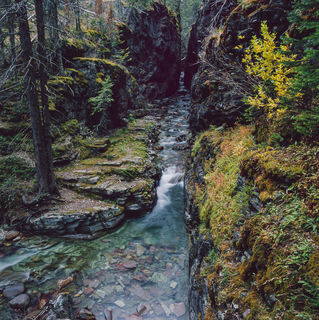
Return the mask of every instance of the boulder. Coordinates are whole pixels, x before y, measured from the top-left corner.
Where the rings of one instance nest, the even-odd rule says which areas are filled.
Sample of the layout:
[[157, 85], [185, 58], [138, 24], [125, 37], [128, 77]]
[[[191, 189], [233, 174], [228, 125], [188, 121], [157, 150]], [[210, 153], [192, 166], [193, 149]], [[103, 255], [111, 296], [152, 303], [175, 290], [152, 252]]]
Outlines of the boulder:
[[3, 296], [7, 298], [11, 298], [15, 297], [20, 294], [24, 292], [25, 291], [25, 287], [24, 287], [23, 283], [18, 283], [5, 287], [5, 289], [3, 291]]
[[[108, 59], [104, 59], [87, 57], [78, 57], [73, 63], [71, 68], [66, 70], [66, 76], [50, 80], [49, 84], [58, 94], [55, 99], [55, 108], [57, 111], [55, 116], [59, 118], [62, 114], [69, 119], [76, 119], [84, 123], [100, 135], [105, 134], [110, 129], [122, 126], [126, 123], [129, 116], [135, 110], [144, 108], [144, 101], [140, 98], [138, 85], [135, 79], [126, 67]], [[113, 102], [105, 102], [96, 110], [93, 104], [89, 102], [90, 98], [98, 96], [105, 80], [109, 75], [112, 85], [111, 89]]]

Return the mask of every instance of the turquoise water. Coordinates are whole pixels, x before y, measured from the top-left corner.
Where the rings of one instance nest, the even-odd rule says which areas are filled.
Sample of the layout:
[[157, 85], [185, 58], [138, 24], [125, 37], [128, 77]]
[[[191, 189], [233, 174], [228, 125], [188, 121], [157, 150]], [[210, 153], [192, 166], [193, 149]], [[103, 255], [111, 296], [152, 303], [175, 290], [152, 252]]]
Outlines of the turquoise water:
[[[165, 117], [161, 120], [162, 128], [159, 144], [165, 147], [162, 153], [163, 173], [157, 191], [158, 201], [153, 210], [139, 218], [128, 221], [115, 232], [91, 241], [52, 238], [39, 236], [21, 240], [10, 247], [3, 249], [5, 256], [0, 259], [0, 288], [16, 280], [24, 282], [33, 304], [37, 304], [41, 294], [53, 294], [56, 289], [57, 281], [71, 275], [74, 281], [64, 289], [72, 297], [75, 310], [86, 307], [94, 313], [97, 319], [105, 319], [102, 312], [106, 309], [113, 311], [113, 319], [125, 319], [135, 312], [139, 304], [146, 305], [146, 310], [143, 314], [143, 319], [188, 319], [187, 311], [188, 239], [184, 224], [183, 183], [183, 151], [176, 151], [176, 138], [188, 132], [186, 116], [187, 115], [188, 96], [181, 96], [172, 101]], [[6, 302], [0, 299], [0, 319], [23, 319], [22, 314], [15, 313], [6, 306]]]

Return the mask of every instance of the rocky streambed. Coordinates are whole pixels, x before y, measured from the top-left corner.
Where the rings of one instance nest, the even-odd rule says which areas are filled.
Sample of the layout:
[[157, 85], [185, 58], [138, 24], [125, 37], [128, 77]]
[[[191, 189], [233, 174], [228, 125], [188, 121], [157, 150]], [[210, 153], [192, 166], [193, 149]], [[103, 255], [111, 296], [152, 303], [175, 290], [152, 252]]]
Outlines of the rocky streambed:
[[[164, 112], [155, 119], [155, 124], [161, 122], [161, 130], [158, 145], [162, 175], [157, 187], [156, 177], [160, 176], [155, 162], [156, 154], [132, 143], [131, 136], [137, 142], [150, 137], [145, 135], [145, 125], [139, 120], [132, 125], [134, 132], [126, 132], [127, 138], [124, 144], [115, 136], [111, 137], [112, 144], [118, 142], [118, 148], [113, 148], [112, 157], [100, 152], [98, 156], [88, 158], [58, 170], [57, 176], [69, 201], [50, 208], [42, 215], [35, 214], [28, 218], [25, 225], [33, 232], [51, 232], [51, 237], [41, 235], [29, 237], [25, 236], [15, 238], [16, 241], [4, 241], [0, 254], [0, 286], [2, 293], [0, 300], [0, 319], [9, 319], [110, 319], [112, 313], [113, 319], [188, 319], [187, 300], [188, 266], [188, 241], [184, 221], [184, 196], [183, 189], [184, 155], [188, 133], [187, 117], [190, 98], [182, 88], [175, 98], [159, 101]], [[83, 239], [95, 235], [93, 240], [55, 238], [56, 235], [81, 235]], [[105, 229], [112, 229], [121, 224], [120, 228], [111, 233], [105, 233]], [[89, 216], [92, 220], [90, 226], [86, 225]], [[149, 213], [137, 216], [137, 214], [145, 211]], [[78, 216], [78, 221], [74, 221], [74, 215]], [[87, 194], [95, 195], [87, 199]], [[156, 198], [158, 200], [152, 210]], [[148, 157], [140, 156], [147, 153]], [[80, 203], [80, 208], [74, 206]]]

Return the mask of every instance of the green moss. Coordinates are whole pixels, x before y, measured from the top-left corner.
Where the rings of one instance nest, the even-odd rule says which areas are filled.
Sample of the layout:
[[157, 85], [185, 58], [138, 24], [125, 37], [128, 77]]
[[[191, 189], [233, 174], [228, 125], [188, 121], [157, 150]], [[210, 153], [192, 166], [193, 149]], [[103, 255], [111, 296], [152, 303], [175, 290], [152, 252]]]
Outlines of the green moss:
[[[317, 154], [318, 148], [311, 149], [302, 146], [279, 149], [265, 149], [261, 146], [254, 144], [249, 129], [244, 127], [238, 127], [232, 130], [220, 131], [211, 129], [201, 134], [195, 143], [192, 152], [194, 165], [205, 164], [205, 175], [203, 185], [197, 186], [195, 195], [201, 221], [199, 232], [211, 239], [214, 248], [205, 260], [206, 265], [200, 276], [205, 277], [214, 300], [215, 310], [232, 302], [237, 303], [241, 314], [249, 308], [250, 312], [246, 319], [316, 319], [319, 303], [318, 284], [318, 248], [319, 242], [317, 234], [319, 223], [318, 197], [319, 193]], [[253, 183], [258, 187], [261, 199], [265, 201], [259, 212], [252, 215], [246, 213], [255, 190]], [[238, 187], [237, 178], [239, 174], [246, 177], [246, 187]], [[239, 240], [234, 244], [234, 233], [239, 235]]]
[[204, 225], [209, 226], [215, 244], [219, 244], [224, 239], [232, 235], [234, 227], [240, 224], [247, 208], [250, 194], [251, 188], [247, 186], [239, 191], [237, 187], [238, 175], [240, 172], [240, 160], [253, 144], [252, 138], [249, 128], [242, 127], [227, 134], [220, 132], [213, 128], [200, 136], [195, 143], [192, 152], [193, 156], [198, 153], [202, 144], [208, 136], [212, 136], [211, 141], [214, 141], [215, 147], [221, 150], [213, 160], [215, 162], [206, 161], [206, 166], [205, 184], [202, 191], [198, 190], [197, 195], [197, 202], [199, 206], [201, 220]]
[[119, 168], [113, 168], [111, 172], [118, 175], [122, 176], [125, 180], [130, 181], [134, 180], [135, 178], [139, 176], [140, 172], [139, 172], [138, 168], [132, 167], [131, 168], [127, 168], [123, 169]]
[[314, 251], [313, 251], [307, 263], [306, 268], [309, 279], [311, 279], [311, 281], [319, 287], [319, 249], [318, 249]]
[[74, 80], [72, 77], [68, 76], [54, 76], [48, 81], [48, 85], [63, 85], [61, 86], [68, 85], [72, 85]]
[[72, 119], [67, 121], [61, 126], [63, 131], [67, 134], [72, 135], [72, 136], [78, 134], [80, 129], [78, 120], [76, 119]]
[[263, 202], [265, 202], [271, 199], [276, 191], [282, 189], [282, 185], [286, 187], [298, 179], [302, 175], [303, 170], [301, 162], [297, 161], [294, 153], [290, 152], [288, 148], [286, 151], [269, 149], [271, 150], [257, 149], [258, 150], [253, 150], [247, 153], [246, 157], [242, 160], [241, 167], [242, 173], [250, 178], [255, 179], [255, 182], [260, 192], [260, 197]]

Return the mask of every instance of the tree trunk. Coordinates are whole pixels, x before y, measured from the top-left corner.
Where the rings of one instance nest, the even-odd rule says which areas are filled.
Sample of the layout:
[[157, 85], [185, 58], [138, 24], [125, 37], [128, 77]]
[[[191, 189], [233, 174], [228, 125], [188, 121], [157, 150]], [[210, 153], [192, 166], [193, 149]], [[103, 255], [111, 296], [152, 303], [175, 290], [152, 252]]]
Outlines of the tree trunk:
[[48, 0], [47, 6], [48, 12], [48, 18], [49, 32], [50, 40], [56, 53], [54, 59], [54, 63], [56, 64], [60, 74], [63, 74], [64, 71], [62, 57], [62, 52], [60, 40], [59, 36], [58, 15], [58, 1], [56, 0]]
[[74, 8], [76, 19], [76, 30], [80, 35], [82, 32], [81, 28], [80, 13], [80, 5], [79, 0], [75, 0], [75, 8]]
[[[38, 93], [36, 87], [36, 64], [33, 55], [32, 46], [28, 22], [26, 5], [25, 0], [15, 0], [17, 7], [17, 12], [19, 31], [22, 53], [26, 70], [25, 83], [29, 104], [30, 115], [35, 153], [37, 172], [38, 198], [43, 195], [48, 194], [57, 194], [58, 192], [53, 172], [52, 156], [51, 149], [51, 141], [48, 130], [48, 118], [46, 114], [49, 110], [43, 111], [42, 118], [39, 106], [38, 97]], [[40, 31], [39, 40], [39, 45], [44, 39], [44, 30], [42, 35]], [[36, 6], [42, 6], [42, 1], [36, 1]], [[41, 24], [41, 16], [40, 18], [40, 26]], [[44, 105], [42, 110], [45, 110]]]
[[8, 24], [8, 28], [10, 43], [11, 63], [14, 73], [15, 80], [17, 80], [16, 60], [16, 56], [15, 39], [15, 15], [13, 5], [14, 4], [10, 1], [12, 0], [7, 0], [8, 10], [8, 16], [7, 20]]
[[0, 22], [0, 51], [1, 49], [0, 54], [0, 66], [2, 66], [5, 62], [5, 52], [4, 37], [5, 37], [2, 27], [3, 27], [2, 22], [1, 20]]
[[53, 166], [52, 151], [52, 146], [50, 132], [50, 119], [48, 97], [46, 88], [47, 86], [47, 78], [48, 78], [46, 70], [47, 61], [46, 57], [45, 38], [44, 14], [43, 5], [43, 0], [35, 0], [35, 5], [37, 25], [38, 39], [38, 56], [40, 64], [39, 65], [40, 89], [41, 89], [42, 113], [42, 123], [44, 138], [46, 149], [46, 154], [48, 163], [48, 167], [45, 173], [49, 179], [47, 179], [49, 194], [58, 192], [54, 176]]

